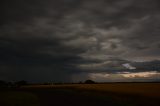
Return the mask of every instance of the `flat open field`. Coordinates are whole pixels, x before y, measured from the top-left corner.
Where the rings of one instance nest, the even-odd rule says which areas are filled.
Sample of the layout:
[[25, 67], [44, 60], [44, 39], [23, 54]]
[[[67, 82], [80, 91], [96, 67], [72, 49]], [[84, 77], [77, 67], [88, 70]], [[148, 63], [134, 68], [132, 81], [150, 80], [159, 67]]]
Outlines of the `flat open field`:
[[2, 90], [0, 93], [0, 102], [1, 106], [53, 106], [83, 106], [101, 106], [99, 105], [106, 106], [160, 106], [160, 83], [109, 83], [105, 84], [72, 84], [52, 85], [32, 85], [24, 86], [20, 88], [6, 90]]

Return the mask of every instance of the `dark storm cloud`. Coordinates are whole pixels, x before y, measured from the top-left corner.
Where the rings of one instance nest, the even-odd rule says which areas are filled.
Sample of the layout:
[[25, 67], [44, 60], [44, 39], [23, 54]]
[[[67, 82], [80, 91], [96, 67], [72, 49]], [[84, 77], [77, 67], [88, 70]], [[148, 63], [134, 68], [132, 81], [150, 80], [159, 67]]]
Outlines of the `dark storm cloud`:
[[[53, 80], [58, 81], [70, 81], [74, 80], [75, 76], [83, 80], [91, 73], [101, 73], [105, 72], [109, 73], [130, 72], [159, 71], [159, 62], [157, 63], [151, 62], [156, 59], [160, 61], [160, 50], [159, 45], [160, 33], [159, 28], [160, 30], [160, 2], [156, 0], [82, 0], [18, 0], [7, 0], [1, 1], [0, 34], [0, 78], [7, 80], [18, 80], [23, 79], [33, 81], [49, 81]], [[123, 64], [129, 64], [137, 69], [130, 70], [123, 66]], [[147, 64], [146, 61], [150, 61]]]

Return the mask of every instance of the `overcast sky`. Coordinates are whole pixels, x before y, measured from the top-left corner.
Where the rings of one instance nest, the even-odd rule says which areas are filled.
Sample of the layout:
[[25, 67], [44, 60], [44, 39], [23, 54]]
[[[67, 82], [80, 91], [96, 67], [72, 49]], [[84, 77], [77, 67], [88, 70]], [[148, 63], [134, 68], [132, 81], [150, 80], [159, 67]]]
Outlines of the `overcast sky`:
[[0, 23], [0, 80], [6, 80], [10, 81], [25, 80], [35, 82], [43, 82], [47, 81], [60, 82], [74, 82], [89, 79], [102, 82], [103, 81], [156, 81], [160, 80], [160, 5], [160, 0], [1, 0], [0, 3], [1, 12]]

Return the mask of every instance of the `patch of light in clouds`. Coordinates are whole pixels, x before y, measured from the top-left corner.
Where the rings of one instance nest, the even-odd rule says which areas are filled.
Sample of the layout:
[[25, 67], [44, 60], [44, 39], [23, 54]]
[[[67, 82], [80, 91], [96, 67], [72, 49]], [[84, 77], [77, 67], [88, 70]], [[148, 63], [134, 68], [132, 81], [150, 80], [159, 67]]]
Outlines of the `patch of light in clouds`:
[[124, 64], [122, 64], [124, 67], [131, 70], [135, 69], [137, 68], [132, 66], [128, 63]]
[[112, 82], [113, 81], [130, 81], [136, 79], [134, 80], [139, 79], [151, 79], [156, 77], [158, 78], [160, 77], [160, 73], [156, 71], [151, 71], [149, 72], [137, 72], [133, 73], [129, 72], [125, 72], [112, 74], [106, 73], [91, 73], [89, 74], [89, 78], [93, 80], [105, 82], [107, 81], [111, 82], [110, 81]]
[[123, 77], [130, 78], [143, 77], [147, 78], [145, 77], [151, 77], [155, 75], [160, 75], [160, 73], [159, 73], [155, 71], [150, 71], [152, 72], [141, 72], [133, 73], [129, 73], [119, 74], [123, 76]]

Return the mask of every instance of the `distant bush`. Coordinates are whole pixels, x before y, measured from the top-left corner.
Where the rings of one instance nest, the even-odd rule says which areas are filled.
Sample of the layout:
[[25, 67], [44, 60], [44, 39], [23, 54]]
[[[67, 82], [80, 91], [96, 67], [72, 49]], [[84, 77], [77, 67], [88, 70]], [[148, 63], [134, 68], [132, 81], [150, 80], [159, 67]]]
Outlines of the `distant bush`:
[[95, 84], [95, 82], [91, 80], [87, 80], [86, 79], [85, 84]]
[[22, 81], [15, 82], [15, 85], [18, 87], [29, 84], [27, 82], [27, 81], [22, 80]]
[[7, 85], [7, 82], [0, 80], [0, 88], [7, 87], [8, 83]]
[[78, 84], [83, 84], [83, 82], [81, 81], [79, 81]]
[[52, 84], [48, 82], [44, 82], [46, 83], [43, 83], [43, 85], [50, 85]]

